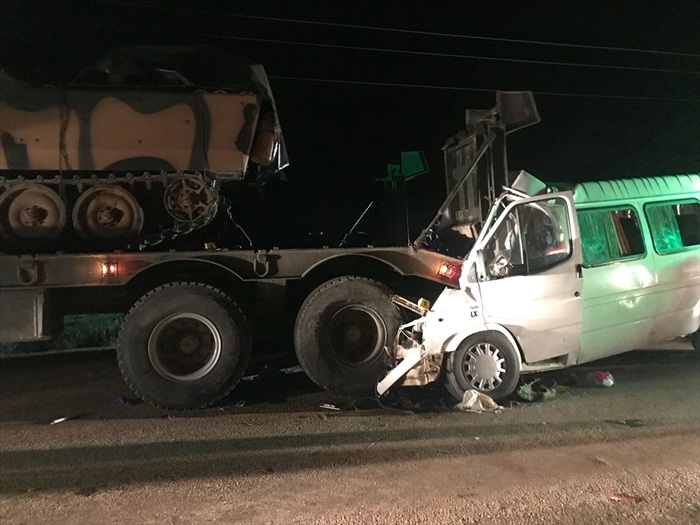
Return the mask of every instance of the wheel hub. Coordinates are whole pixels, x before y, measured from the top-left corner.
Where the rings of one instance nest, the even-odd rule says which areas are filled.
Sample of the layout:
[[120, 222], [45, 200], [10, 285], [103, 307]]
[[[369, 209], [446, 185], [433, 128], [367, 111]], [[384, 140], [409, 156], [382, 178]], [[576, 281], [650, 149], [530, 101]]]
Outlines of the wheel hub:
[[345, 332], [345, 337], [346, 341], [350, 344], [355, 344], [360, 340], [362, 336], [362, 332], [360, 327], [356, 325], [348, 326]]
[[65, 224], [65, 206], [59, 195], [47, 187], [35, 182], [26, 182], [15, 185], [0, 195], [0, 237], [7, 239], [48, 239], [57, 237], [63, 229]]
[[97, 222], [102, 226], [116, 226], [120, 222], [124, 215], [124, 212], [115, 207], [107, 206], [100, 209], [97, 214]]
[[481, 379], [488, 379], [497, 376], [497, 362], [490, 356], [479, 356], [475, 361], [471, 369], [474, 373], [476, 378]]
[[351, 305], [340, 309], [333, 316], [328, 324], [326, 335], [326, 348], [330, 357], [342, 366], [351, 367], [358, 367], [374, 359], [381, 350], [383, 343], [386, 339], [386, 329], [382, 320], [376, 312], [362, 305]]
[[90, 240], [115, 241], [120, 241], [132, 238], [139, 233], [144, 221], [143, 213], [135, 197], [122, 187], [110, 185], [100, 185], [87, 190], [78, 197], [74, 206], [72, 219], [75, 228], [82, 237]]
[[20, 213], [20, 221], [23, 226], [28, 227], [34, 227], [42, 225], [50, 213], [44, 208], [35, 205], [24, 209]]
[[478, 390], [487, 391], [497, 388], [502, 382], [506, 373], [506, 364], [504, 355], [498, 347], [489, 343], [478, 343], [469, 348], [465, 355], [463, 366], [464, 375], [471, 386]]
[[183, 336], [180, 342], [180, 347], [181, 351], [187, 354], [190, 354], [196, 350], [198, 346], [198, 340], [196, 336], [187, 335]]
[[180, 313], [170, 315], [159, 322], [154, 329], [149, 339], [148, 346], [148, 354], [152, 365], [159, 374], [169, 379], [179, 381], [193, 381], [201, 378], [208, 374], [216, 365], [222, 353], [222, 341], [219, 331], [211, 321], [202, 315], [193, 313]]

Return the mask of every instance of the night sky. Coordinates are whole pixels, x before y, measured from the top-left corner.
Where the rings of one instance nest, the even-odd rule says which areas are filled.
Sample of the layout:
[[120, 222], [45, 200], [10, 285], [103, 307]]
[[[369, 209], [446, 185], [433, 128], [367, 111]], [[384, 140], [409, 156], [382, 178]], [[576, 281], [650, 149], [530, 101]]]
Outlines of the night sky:
[[463, 128], [465, 108], [488, 108], [495, 104], [494, 90], [532, 90], [543, 122], [509, 136], [509, 165], [550, 181], [574, 181], [700, 172], [700, 1], [503, 2], [285, 1], [93, 1], [89, 2], [1, 0], [0, 18], [1, 66], [16, 74], [52, 82], [66, 81], [111, 46], [121, 44], [213, 44], [263, 64], [270, 78], [290, 156], [286, 183], [273, 184], [238, 210], [243, 225], [251, 216], [281, 219], [281, 230], [325, 231], [329, 244], [336, 244], [375, 194], [387, 162], [398, 159], [401, 150], [424, 150], [432, 171], [407, 183], [412, 230], [424, 227], [445, 195], [441, 147], [447, 138]]

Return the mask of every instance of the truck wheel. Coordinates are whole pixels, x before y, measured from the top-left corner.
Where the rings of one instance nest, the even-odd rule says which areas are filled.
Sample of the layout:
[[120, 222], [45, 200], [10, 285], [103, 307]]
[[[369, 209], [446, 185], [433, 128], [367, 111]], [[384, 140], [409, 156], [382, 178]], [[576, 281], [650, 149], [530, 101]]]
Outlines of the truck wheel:
[[457, 350], [448, 356], [446, 365], [447, 389], [455, 398], [461, 401], [465, 391], [472, 389], [483, 393], [496, 400], [504, 398], [511, 394], [517, 385], [520, 374], [520, 360], [517, 351], [503, 334], [496, 331], [486, 331], [468, 336], [460, 345]]
[[119, 333], [117, 353], [119, 365], [124, 379], [135, 393], [155, 406], [168, 409], [190, 409], [206, 407], [228, 394], [240, 380], [247, 366], [251, 351], [250, 335], [245, 317], [232, 300], [220, 290], [201, 283], [173, 282], [154, 289], [141, 298], [126, 315]]
[[401, 322], [399, 311], [390, 300], [391, 290], [376, 281], [360, 277], [346, 276], [329, 281], [316, 289], [304, 302], [297, 317], [295, 327], [295, 348], [300, 365], [314, 382], [327, 391], [339, 394], [351, 395], [372, 393], [376, 387], [377, 380], [386, 367], [384, 363], [385, 346], [392, 344]]
[[700, 352], [700, 329], [699, 329], [691, 335], [690, 338], [693, 349], [699, 352]]

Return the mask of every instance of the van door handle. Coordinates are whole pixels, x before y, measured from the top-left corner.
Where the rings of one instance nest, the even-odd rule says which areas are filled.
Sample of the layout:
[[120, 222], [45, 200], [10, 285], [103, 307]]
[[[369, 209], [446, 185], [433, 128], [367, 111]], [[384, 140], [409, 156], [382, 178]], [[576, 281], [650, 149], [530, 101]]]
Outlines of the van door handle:
[[576, 277], [580, 279], [582, 278], [582, 264], [577, 264], [576, 267]]

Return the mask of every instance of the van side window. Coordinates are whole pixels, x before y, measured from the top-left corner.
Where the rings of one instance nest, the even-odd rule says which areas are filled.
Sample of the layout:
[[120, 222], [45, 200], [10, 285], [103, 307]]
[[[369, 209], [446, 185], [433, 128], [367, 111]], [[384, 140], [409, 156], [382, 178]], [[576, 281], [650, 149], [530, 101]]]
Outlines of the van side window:
[[510, 211], [484, 249], [486, 269], [490, 280], [511, 276], [534, 274], [552, 267], [558, 263], [569, 258], [571, 254], [571, 246], [566, 204], [560, 199], [552, 199], [545, 202], [530, 203], [517, 206]]
[[578, 216], [584, 265], [591, 266], [608, 263], [630, 257], [644, 255], [645, 249], [637, 215], [631, 207], [612, 210], [578, 210]]
[[645, 206], [645, 212], [650, 228], [655, 250], [660, 254], [679, 250], [687, 247], [700, 245], [700, 204], [696, 202], [649, 204]]

